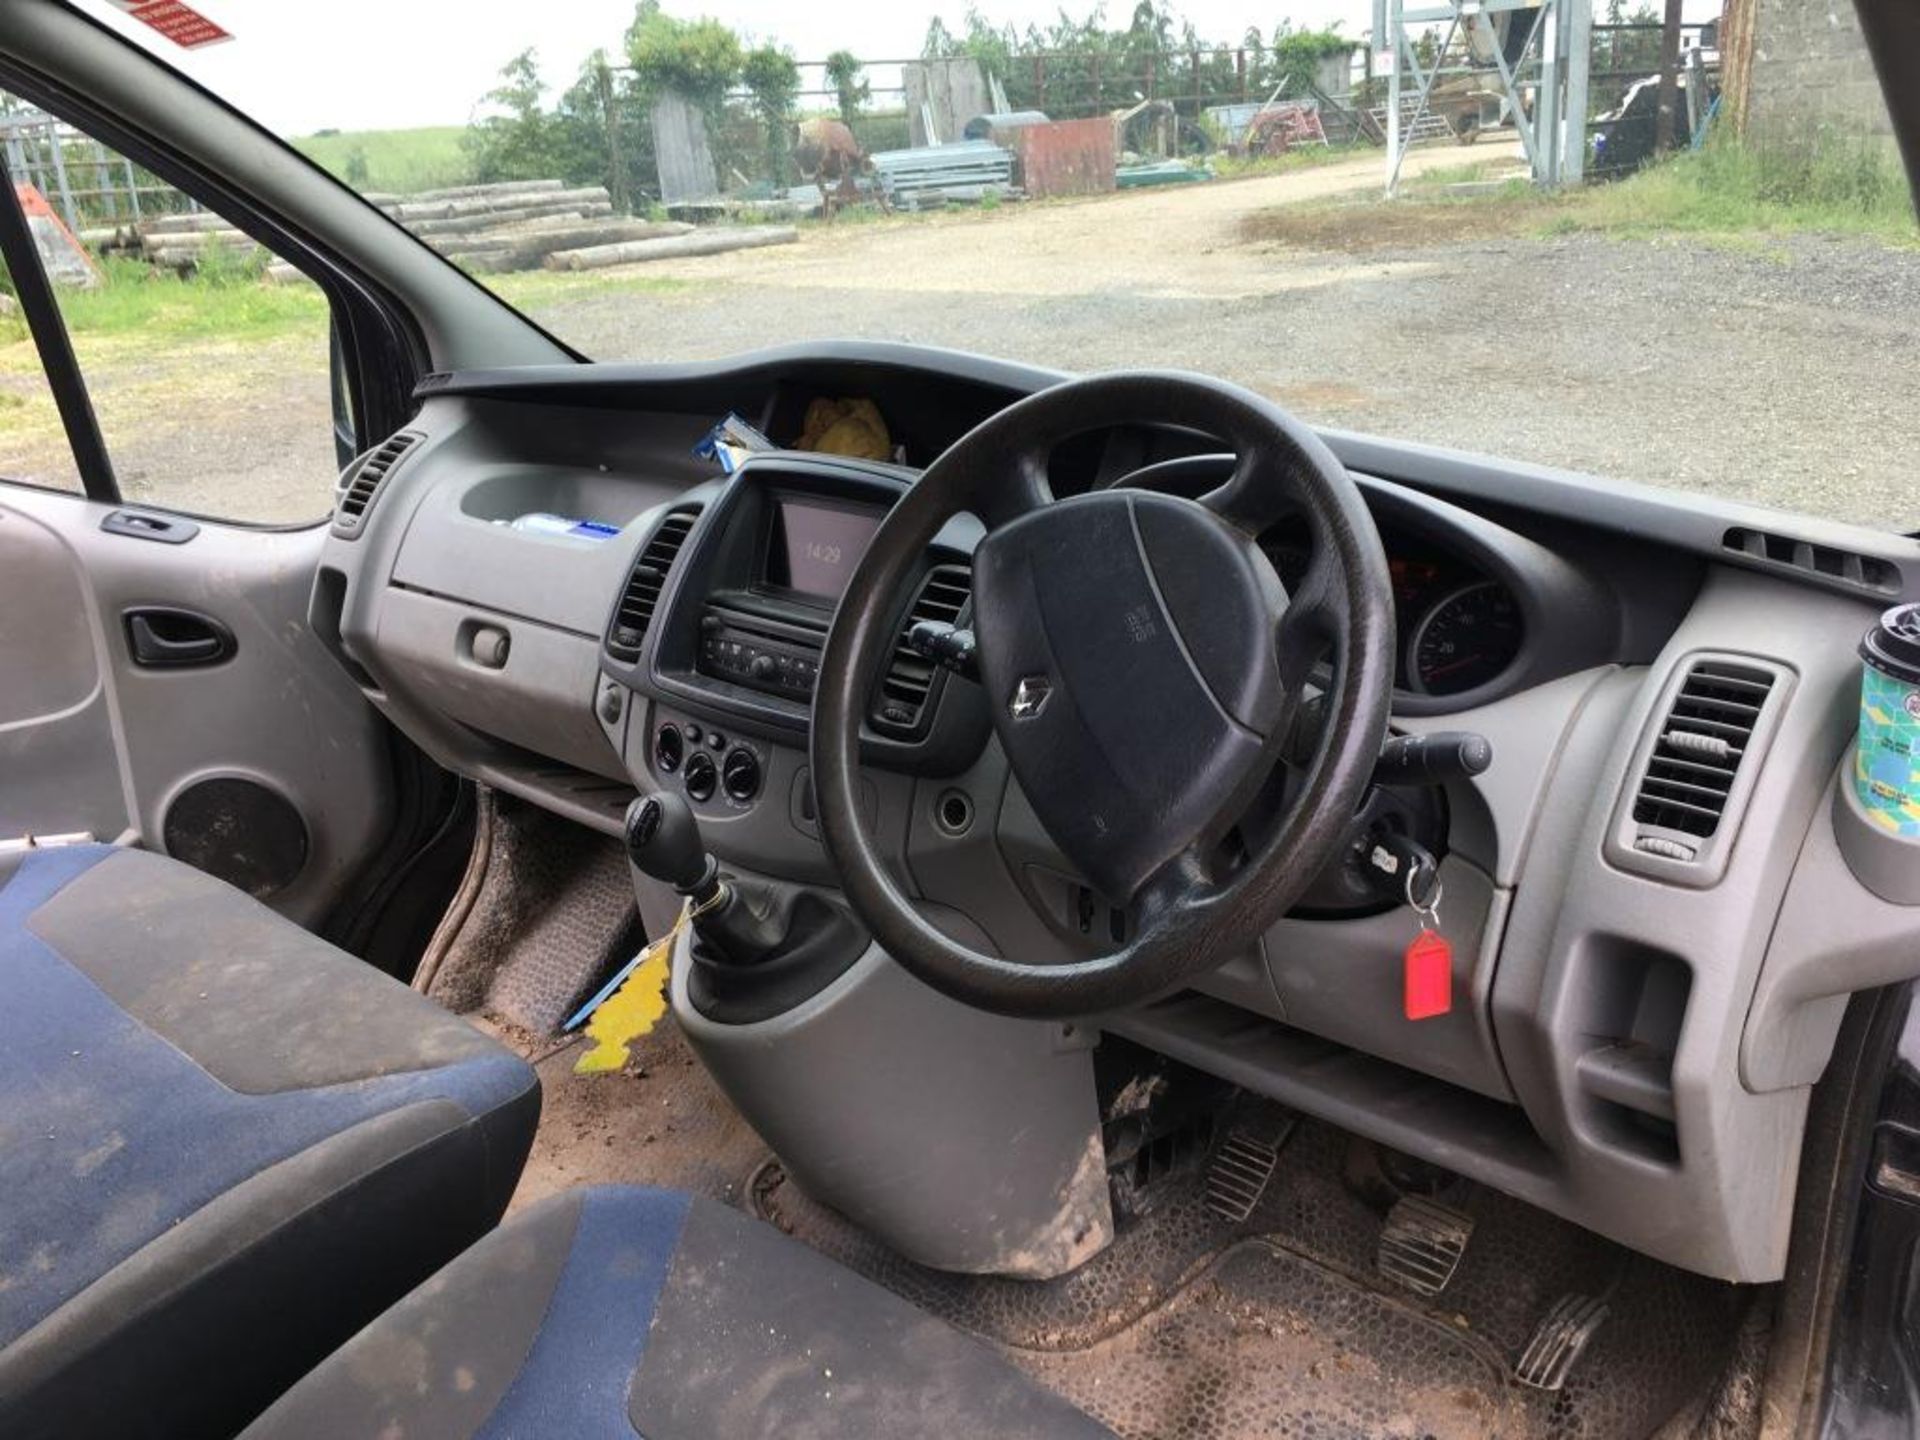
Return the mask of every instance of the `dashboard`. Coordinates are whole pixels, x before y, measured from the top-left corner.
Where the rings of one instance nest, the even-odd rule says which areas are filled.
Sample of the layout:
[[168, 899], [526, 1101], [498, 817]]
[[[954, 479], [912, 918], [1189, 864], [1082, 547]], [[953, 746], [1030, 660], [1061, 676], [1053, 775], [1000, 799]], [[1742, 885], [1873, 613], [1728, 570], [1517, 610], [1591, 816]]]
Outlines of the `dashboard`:
[[[1442, 698], [1496, 687], [1520, 657], [1527, 629], [1517, 597], [1509, 584], [1463, 557], [1444, 542], [1428, 541], [1387, 524], [1379, 526], [1393, 586], [1399, 645], [1396, 670], [1396, 687], [1411, 695]], [[1311, 556], [1305, 538], [1279, 527], [1261, 538], [1261, 546], [1290, 590], [1305, 576]]]
[[[1389, 559], [1398, 625], [1394, 731], [1477, 735], [1494, 758], [1484, 773], [1376, 787], [1341, 865], [1362, 864], [1376, 825], [1421, 837], [1440, 862], [1457, 1004], [1415, 1024], [1401, 1012], [1402, 958], [1413, 922], [1392, 897], [1335, 885], [1197, 986], [1099, 1027], [1495, 1186], [1666, 1260], [1738, 1280], [1777, 1278], [1807, 1091], [1826, 1063], [1848, 991], [1920, 955], [1920, 924], [1868, 890], [1836, 856], [1830, 816], [1857, 703], [1859, 637], [1880, 608], [1920, 596], [1920, 545], [1901, 537], [1336, 432], [1325, 437], [1359, 484]], [[882, 518], [931, 460], [981, 419], [1060, 378], [1047, 372], [912, 347], [847, 344], [768, 352], [710, 365], [558, 367], [429, 377], [410, 425], [349, 472], [314, 588], [312, 625], [374, 704], [442, 765], [610, 835], [635, 794], [664, 789], [686, 797], [722, 864], [780, 885], [835, 894], [836, 873], [819, 837], [809, 774], [810, 699], [835, 600]], [[1077, 877], [1035, 819], [999, 750], [982, 690], [903, 643], [916, 621], [965, 625], [979, 524], [963, 515], [936, 536], [898, 601], [898, 644], [873, 682], [860, 745], [862, 799], [877, 851], [929, 920], [981, 950], [1062, 964], [1112, 946], [1132, 920]], [[1668, 829], [1640, 797], [1667, 728], [1700, 686], [1733, 672], [1764, 693], [1706, 835]], [[1203, 435], [1143, 423], [1082, 436], [1057, 450], [1048, 473], [1056, 496], [1120, 483], [1199, 495], [1231, 464]], [[1309, 557], [1301, 527], [1282, 522], [1259, 540], [1283, 582], [1298, 582]], [[721, 460], [707, 440], [728, 415], [765, 439]], [[642, 882], [638, 898], [650, 933], [671, 924], [678, 900]], [[857, 434], [858, 456], [793, 448], [834, 431]]]

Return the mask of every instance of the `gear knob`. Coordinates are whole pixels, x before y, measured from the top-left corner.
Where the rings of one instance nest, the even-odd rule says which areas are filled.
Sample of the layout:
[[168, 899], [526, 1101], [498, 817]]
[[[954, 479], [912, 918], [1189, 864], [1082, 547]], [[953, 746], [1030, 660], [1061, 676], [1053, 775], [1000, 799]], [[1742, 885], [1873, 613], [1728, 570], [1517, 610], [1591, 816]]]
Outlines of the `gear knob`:
[[631, 803], [625, 815], [625, 842], [634, 867], [700, 903], [710, 899], [718, 883], [716, 862], [706, 853], [694, 814], [683, 799], [669, 792], [642, 795]]

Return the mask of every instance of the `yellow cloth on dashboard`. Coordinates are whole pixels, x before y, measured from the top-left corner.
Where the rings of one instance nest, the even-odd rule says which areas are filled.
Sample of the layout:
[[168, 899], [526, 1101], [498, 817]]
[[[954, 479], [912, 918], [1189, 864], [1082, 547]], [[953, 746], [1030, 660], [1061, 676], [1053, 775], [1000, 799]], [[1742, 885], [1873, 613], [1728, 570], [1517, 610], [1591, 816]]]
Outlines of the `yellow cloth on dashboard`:
[[890, 432], [876, 405], [869, 399], [830, 399], [822, 397], [811, 402], [806, 413], [801, 434], [794, 447], [799, 450], [880, 461], [891, 460], [893, 448]]

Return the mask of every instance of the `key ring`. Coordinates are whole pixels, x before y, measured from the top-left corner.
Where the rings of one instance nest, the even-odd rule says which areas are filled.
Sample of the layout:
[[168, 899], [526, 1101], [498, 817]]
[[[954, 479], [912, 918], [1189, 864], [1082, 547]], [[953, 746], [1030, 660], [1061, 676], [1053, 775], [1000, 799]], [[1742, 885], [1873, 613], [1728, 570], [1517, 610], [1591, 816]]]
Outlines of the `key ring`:
[[[1444, 891], [1444, 886], [1436, 870], [1427, 870], [1423, 867], [1409, 866], [1405, 877], [1404, 886], [1406, 902], [1427, 927], [1439, 931], [1439, 907]], [[1431, 877], [1431, 885], [1424, 899], [1415, 896], [1416, 874], [1423, 870]]]

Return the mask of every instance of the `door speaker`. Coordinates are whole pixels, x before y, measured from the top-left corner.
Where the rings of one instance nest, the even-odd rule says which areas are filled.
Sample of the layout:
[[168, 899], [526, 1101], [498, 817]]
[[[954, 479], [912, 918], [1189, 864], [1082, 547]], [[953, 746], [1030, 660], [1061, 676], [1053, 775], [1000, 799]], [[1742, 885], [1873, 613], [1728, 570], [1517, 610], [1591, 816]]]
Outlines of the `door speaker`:
[[265, 898], [289, 886], [302, 872], [309, 853], [309, 833], [302, 815], [284, 796], [256, 781], [242, 777], [216, 777], [194, 782], [172, 799], [165, 813], [161, 830], [167, 854], [227, 882], [257, 898]]

